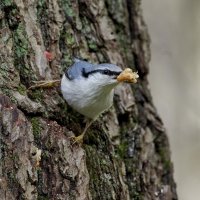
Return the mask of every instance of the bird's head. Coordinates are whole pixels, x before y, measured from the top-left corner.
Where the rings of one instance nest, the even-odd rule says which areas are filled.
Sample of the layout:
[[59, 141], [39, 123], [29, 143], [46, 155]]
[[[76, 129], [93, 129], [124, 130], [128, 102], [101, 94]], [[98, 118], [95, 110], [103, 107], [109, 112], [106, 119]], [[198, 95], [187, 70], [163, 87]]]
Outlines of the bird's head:
[[[67, 70], [65, 74], [68, 78], [68, 79], [73, 80], [75, 79], [80, 81], [80, 83], [86, 82], [91, 86], [97, 86], [101, 88], [109, 88], [111, 89], [115, 87], [118, 83], [127, 81], [126, 78], [124, 80], [124, 73], [126, 73], [126, 70], [122, 71], [122, 69], [116, 65], [114, 64], [106, 64], [108, 63], [100, 64], [92, 64], [88, 62], [76, 59], [74, 64]], [[130, 70], [132, 69], [126, 68]], [[131, 82], [135, 82], [135, 79], [134, 81]]]
[[92, 69], [89, 69], [83, 68], [82, 73], [83, 78], [90, 80], [94, 83], [96, 82], [103, 87], [112, 87], [116, 86], [119, 82], [118, 82], [117, 78], [122, 71], [123, 70], [119, 67], [113, 64], [97, 64], [99, 65], [94, 65]]

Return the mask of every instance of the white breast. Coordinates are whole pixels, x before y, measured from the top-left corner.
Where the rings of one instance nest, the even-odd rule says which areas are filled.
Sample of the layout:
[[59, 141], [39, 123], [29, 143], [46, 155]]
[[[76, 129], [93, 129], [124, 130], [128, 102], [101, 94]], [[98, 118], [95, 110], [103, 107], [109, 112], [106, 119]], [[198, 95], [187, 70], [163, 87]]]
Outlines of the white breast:
[[112, 105], [113, 101], [114, 87], [117, 85], [106, 86], [108, 87], [102, 86], [102, 83], [98, 81], [97, 77], [92, 77], [89, 79], [85, 79], [83, 78], [71, 80], [67, 79], [65, 75], [63, 75], [61, 83], [61, 90], [64, 97], [68, 104], [72, 107], [77, 111], [87, 117], [92, 119], [96, 119], [97, 118], [99, 114], [106, 110]]

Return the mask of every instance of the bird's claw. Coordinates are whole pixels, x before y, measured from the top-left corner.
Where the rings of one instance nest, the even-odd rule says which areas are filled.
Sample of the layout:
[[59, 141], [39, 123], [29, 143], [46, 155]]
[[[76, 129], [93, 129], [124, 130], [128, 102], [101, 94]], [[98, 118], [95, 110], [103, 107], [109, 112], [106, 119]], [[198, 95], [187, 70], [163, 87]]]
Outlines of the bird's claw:
[[60, 84], [60, 80], [46, 80], [42, 81], [36, 81], [32, 82], [35, 84], [28, 88], [28, 89], [43, 88], [50, 88], [58, 86]]
[[84, 144], [83, 143], [83, 138], [84, 134], [82, 134], [78, 136], [76, 137], [77, 136], [72, 136], [68, 138], [73, 141], [72, 145], [76, 144], [76, 143], [80, 145]]

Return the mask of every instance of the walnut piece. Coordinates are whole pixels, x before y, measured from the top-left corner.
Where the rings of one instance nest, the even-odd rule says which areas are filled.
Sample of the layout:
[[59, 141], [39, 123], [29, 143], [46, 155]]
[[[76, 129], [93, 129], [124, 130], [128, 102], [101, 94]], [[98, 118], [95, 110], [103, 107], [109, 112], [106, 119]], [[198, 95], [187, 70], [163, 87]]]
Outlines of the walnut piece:
[[117, 78], [118, 81], [121, 82], [135, 83], [137, 82], [137, 78], [139, 78], [139, 76], [137, 72], [133, 72], [132, 69], [128, 68], [125, 69], [125, 70], [121, 72], [119, 76]]

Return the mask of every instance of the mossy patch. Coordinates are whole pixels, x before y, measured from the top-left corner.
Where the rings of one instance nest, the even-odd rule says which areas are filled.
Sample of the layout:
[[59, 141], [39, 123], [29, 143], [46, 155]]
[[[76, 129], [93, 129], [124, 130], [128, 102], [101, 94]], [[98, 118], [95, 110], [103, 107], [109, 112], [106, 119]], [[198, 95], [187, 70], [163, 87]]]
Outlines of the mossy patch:
[[122, 158], [123, 158], [127, 155], [127, 151], [128, 145], [126, 142], [121, 142], [116, 148], [116, 154]]
[[171, 162], [169, 157], [169, 153], [167, 149], [163, 147], [164, 148], [160, 148], [158, 152], [161, 158], [164, 168], [164, 169], [167, 173], [170, 169], [171, 171]]
[[18, 59], [22, 58], [28, 54], [28, 41], [24, 25], [21, 22], [18, 27], [14, 32], [13, 38], [14, 42], [15, 51], [15, 55]]
[[13, 0], [3, 0], [0, 4], [1, 5], [5, 6], [9, 6], [13, 5]]
[[32, 99], [38, 102], [42, 102], [43, 98], [43, 89], [35, 89], [37, 90], [32, 90], [29, 94]]
[[10, 98], [11, 102], [15, 104], [17, 104], [17, 100], [16, 99], [13, 95], [11, 89], [5, 86], [4, 86], [0, 88], [0, 92], [1, 92]]
[[73, 9], [72, 4], [74, 4], [70, 1], [66, 0], [61, 0], [63, 1], [58, 1], [58, 2], [61, 6], [62, 7], [64, 12], [66, 16], [71, 17], [75, 17], [76, 15], [76, 14]]
[[25, 28], [25, 25], [22, 23], [20, 23], [18, 27], [14, 32], [13, 30], [13, 41], [14, 59], [14, 65], [17, 70], [18, 70], [20, 77], [21, 83], [28, 86], [31, 81], [36, 79], [36, 75], [33, 71], [31, 67], [30, 60], [31, 49], [29, 44], [28, 39]]
[[26, 90], [27, 90], [25, 86], [22, 84], [21, 84], [17, 87], [17, 91], [22, 95], [25, 95], [26, 94]]
[[35, 117], [34, 116], [31, 120], [32, 127], [33, 131], [34, 138], [36, 141], [37, 142], [40, 140], [41, 132], [42, 129], [39, 118]]

